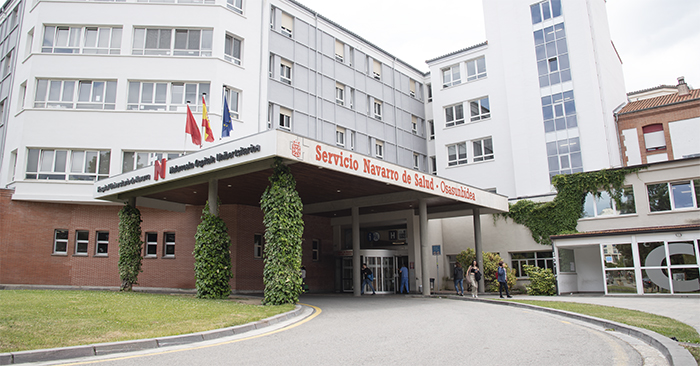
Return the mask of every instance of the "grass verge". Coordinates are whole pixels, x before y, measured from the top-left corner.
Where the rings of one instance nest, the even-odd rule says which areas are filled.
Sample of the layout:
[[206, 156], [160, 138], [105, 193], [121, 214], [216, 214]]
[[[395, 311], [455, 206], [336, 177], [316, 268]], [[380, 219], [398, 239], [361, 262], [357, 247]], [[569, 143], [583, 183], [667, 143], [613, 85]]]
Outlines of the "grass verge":
[[[607, 306], [569, 302], [526, 300], [507, 300], [509, 301], [556, 309], [582, 314], [613, 321], [653, 331], [668, 337], [676, 337], [677, 341], [692, 343], [700, 343], [700, 336], [696, 329], [686, 324], [670, 318], [640, 311]], [[700, 365], [700, 347], [685, 346]]]
[[516, 300], [512, 302], [529, 304], [548, 308], [552, 308], [582, 314], [613, 321], [653, 331], [668, 337], [675, 337], [681, 342], [700, 343], [700, 336], [694, 328], [686, 324], [670, 318], [640, 311], [607, 306], [569, 302], [526, 300]]
[[193, 296], [93, 291], [8, 290], [0, 291], [0, 353], [27, 350], [61, 347], [177, 335], [228, 327], [252, 322], [295, 309], [293, 305], [269, 306], [243, 304], [230, 300], [216, 300], [198, 299]]

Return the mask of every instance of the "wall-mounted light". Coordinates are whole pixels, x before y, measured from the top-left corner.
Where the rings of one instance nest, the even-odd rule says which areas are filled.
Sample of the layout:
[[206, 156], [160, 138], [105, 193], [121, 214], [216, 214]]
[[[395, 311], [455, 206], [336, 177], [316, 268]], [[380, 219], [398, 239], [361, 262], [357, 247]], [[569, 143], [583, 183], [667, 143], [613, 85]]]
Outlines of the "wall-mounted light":
[[680, 238], [681, 236], [682, 238], [682, 233], [678, 232], [679, 233], [675, 233], [675, 236]]

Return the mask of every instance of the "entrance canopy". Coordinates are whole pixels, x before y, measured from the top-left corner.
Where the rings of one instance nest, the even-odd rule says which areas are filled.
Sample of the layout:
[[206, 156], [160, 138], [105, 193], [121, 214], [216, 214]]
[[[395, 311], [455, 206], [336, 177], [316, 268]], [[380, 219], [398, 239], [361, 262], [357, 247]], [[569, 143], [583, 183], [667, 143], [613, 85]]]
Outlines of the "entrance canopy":
[[94, 186], [94, 198], [118, 202], [136, 198], [137, 205], [179, 211], [184, 210], [185, 205], [203, 205], [208, 198], [208, 188], [211, 181], [217, 182], [219, 198], [222, 204], [238, 204], [258, 206], [261, 195], [269, 184], [268, 178], [272, 173], [271, 167], [275, 157], [280, 157], [288, 164], [297, 182], [297, 189], [304, 205], [304, 213], [330, 217], [351, 216], [351, 207], [360, 207], [360, 214], [384, 212], [418, 208], [418, 200], [426, 199], [429, 214], [447, 216], [458, 211], [460, 217], [477, 208], [481, 214], [506, 212], [508, 208], [507, 197], [410, 169], [279, 130], [273, 130], [225, 143], [172, 159], [159, 161], [155, 165], [97, 181]]

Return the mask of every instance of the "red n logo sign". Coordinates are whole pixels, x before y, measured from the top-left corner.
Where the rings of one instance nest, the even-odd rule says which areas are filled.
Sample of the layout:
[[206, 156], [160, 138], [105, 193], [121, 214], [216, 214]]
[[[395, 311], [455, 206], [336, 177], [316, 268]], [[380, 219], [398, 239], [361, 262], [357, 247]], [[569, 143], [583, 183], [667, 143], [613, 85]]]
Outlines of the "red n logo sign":
[[155, 181], [158, 181], [159, 177], [163, 179], [165, 179], [166, 171], [166, 159], [164, 158], [160, 161], [155, 161], [154, 169]]

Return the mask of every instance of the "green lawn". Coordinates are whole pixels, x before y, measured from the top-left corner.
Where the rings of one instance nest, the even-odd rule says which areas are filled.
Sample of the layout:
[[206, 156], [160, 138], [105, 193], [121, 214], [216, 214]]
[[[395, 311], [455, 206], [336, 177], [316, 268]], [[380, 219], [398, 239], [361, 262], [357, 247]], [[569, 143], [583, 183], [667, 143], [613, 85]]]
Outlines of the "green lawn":
[[609, 320], [650, 330], [669, 337], [675, 337], [681, 342], [700, 343], [700, 336], [694, 328], [686, 324], [670, 318], [639, 311], [607, 306], [569, 302], [526, 300], [515, 300], [514, 302], [522, 303], [568, 311]]
[[0, 353], [24, 350], [50, 348], [175, 335], [215, 329], [252, 322], [295, 309], [293, 305], [272, 306], [250, 305], [231, 300], [212, 300], [198, 299], [193, 296], [89, 291], [0, 290]]

